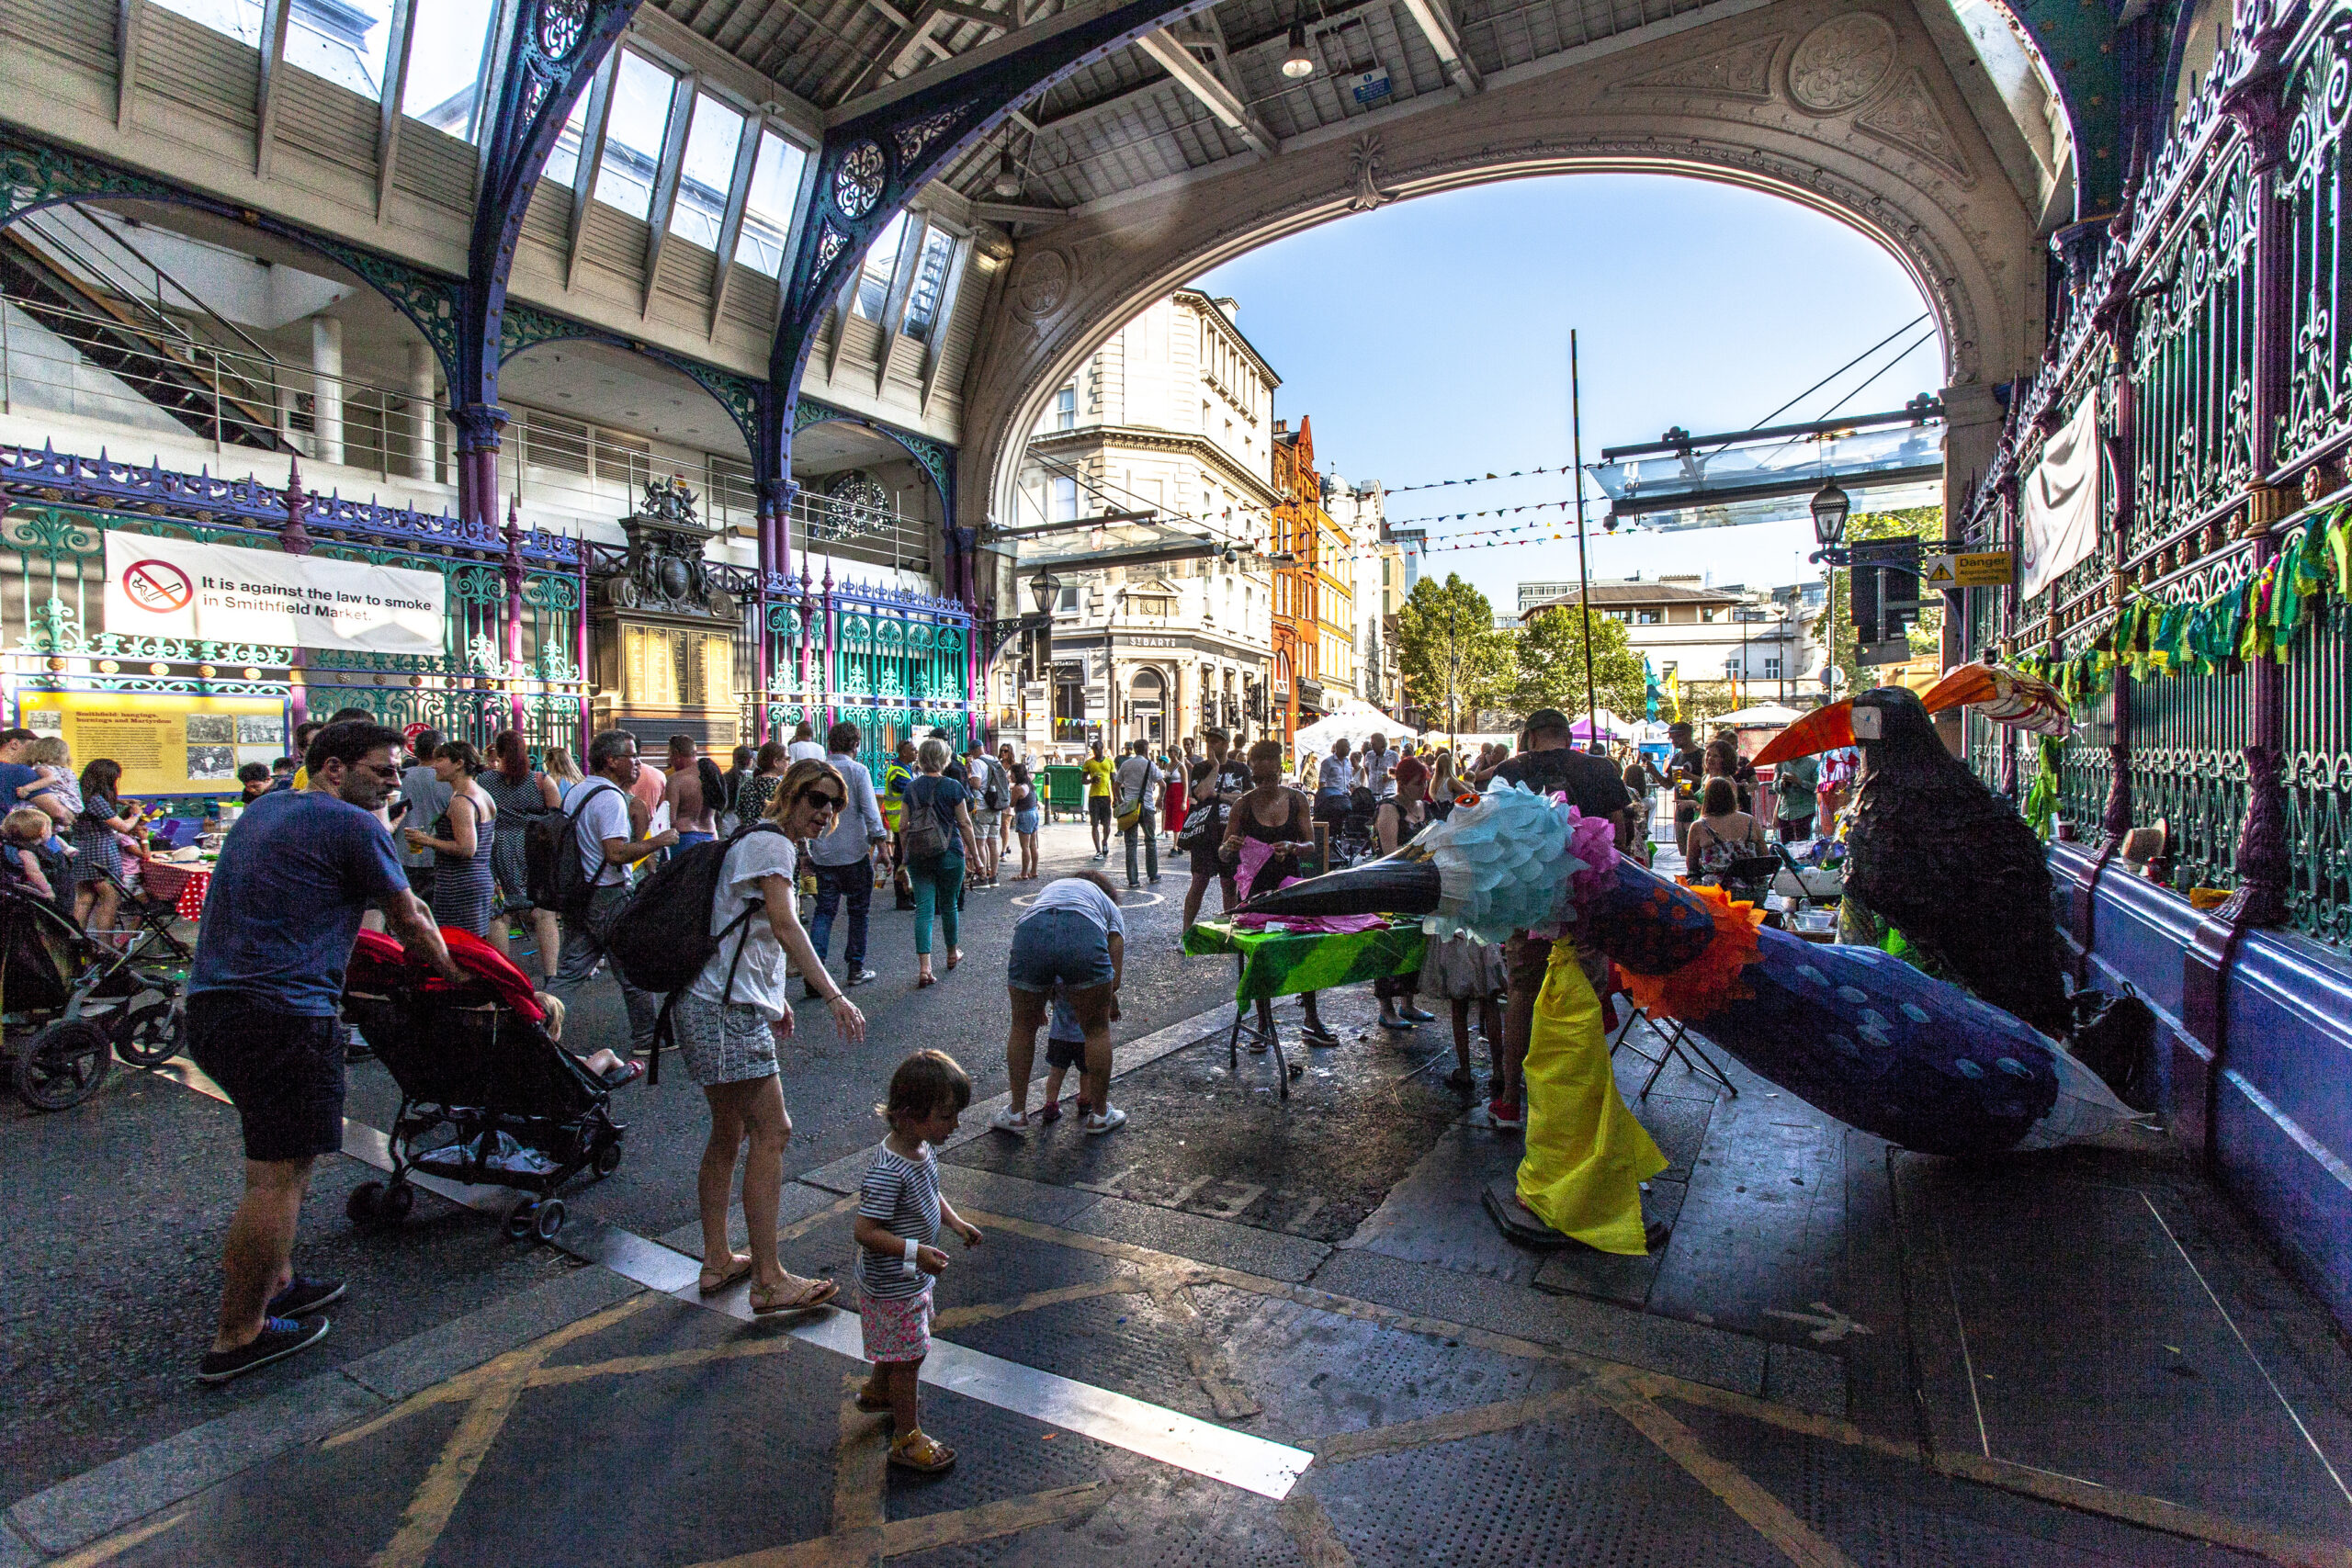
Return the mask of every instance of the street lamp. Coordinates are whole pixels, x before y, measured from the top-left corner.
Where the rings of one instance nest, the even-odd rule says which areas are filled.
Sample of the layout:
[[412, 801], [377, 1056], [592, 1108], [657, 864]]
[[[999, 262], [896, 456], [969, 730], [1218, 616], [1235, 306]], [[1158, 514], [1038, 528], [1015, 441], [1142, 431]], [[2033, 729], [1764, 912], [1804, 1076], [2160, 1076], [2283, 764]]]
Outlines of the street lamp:
[[1837, 639], [1835, 582], [1836, 553], [1850, 507], [1850, 498], [1831, 478], [1809, 502], [1819, 548], [1815, 559], [1828, 558], [1826, 614], [1827, 624], [1826, 641], [1825, 700], [1835, 696], [1829, 674], [1836, 670]]
[[1044, 615], [1050, 612], [1062, 585], [1048, 569], [1044, 569], [1031, 581], [1030, 589], [1037, 614]]
[[1817, 544], [1824, 552], [1838, 549], [1850, 508], [1850, 497], [1831, 479], [1811, 498], [1810, 506]]

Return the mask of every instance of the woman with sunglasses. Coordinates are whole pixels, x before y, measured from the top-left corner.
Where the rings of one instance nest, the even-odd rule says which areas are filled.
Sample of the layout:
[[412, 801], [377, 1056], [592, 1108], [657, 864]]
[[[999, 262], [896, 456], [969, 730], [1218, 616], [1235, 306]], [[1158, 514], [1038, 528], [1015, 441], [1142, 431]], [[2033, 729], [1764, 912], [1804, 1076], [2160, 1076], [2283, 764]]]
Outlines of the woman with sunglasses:
[[[826, 972], [798, 920], [795, 898], [797, 841], [823, 837], [848, 800], [847, 784], [830, 761], [802, 758], [785, 770], [763, 820], [727, 852], [713, 900], [711, 930], [720, 937], [717, 952], [675, 1002], [673, 1017], [681, 1056], [710, 1104], [711, 1130], [699, 1171], [698, 1194], [704, 1245], [699, 1292], [711, 1296], [751, 1275], [750, 1305], [759, 1314], [816, 1307], [830, 1300], [838, 1289], [831, 1281], [801, 1279], [784, 1270], [775, 1246], [785, 1147], [792, 1129], [778, 1079], [777, 1045], [795, 1031], [786, 991], [786, 956], [812, 984], [823, 986], [836, 1032], [852, 1044], [864, 1038], [865, 1018]], [[749, 1235], [750, 1254], [734, 1253], [728, 1236], [728, 1208], [738, 1150], [747, 1143], [741, 1202]]]

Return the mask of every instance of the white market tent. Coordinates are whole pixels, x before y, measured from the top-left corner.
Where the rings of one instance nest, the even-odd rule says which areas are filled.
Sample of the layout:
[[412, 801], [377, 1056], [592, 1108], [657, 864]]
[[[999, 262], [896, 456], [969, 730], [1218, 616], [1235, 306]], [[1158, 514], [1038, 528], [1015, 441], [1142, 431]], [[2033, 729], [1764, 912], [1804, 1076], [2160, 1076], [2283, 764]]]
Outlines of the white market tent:
[[1719, 716], [1708, 721], [1710, 725], [1743, 728], [1787, 728], [1805, 716], [1804, 711], [1777, 704], [1763, 704]]
[[1358, 698], [1344, 698], [1338, 711], [1300, 728], [1295, 733], [1294, 743], [1297, 756], [1307, 757], [1327, 754], [1336, 740], [1347, 739], [1352, 750], [1364, 745], [1374, 733], [1385, 736], [1392, 744], [1401, 740], [1419, 739], [1419, 733]]

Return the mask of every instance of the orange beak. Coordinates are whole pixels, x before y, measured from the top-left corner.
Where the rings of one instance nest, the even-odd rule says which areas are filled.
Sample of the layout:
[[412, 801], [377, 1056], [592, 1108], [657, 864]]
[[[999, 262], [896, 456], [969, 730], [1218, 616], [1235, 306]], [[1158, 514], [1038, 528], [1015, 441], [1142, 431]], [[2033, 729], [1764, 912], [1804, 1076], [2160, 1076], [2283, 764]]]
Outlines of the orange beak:
[[1781, 732], [1751, 759], [1752, 766], [1768, 766], [1791, 758], [1855, 744], [1851, 724], [1852, 700], [1847, 699], [1819, 708]]
[[2000, 694], [1995, 671], [1983, 663], [1973, 662], [1957, 666], [1946, 672], [1922, 697], [1923, 705], [1931, 715], [1952, 707], [1989, 702]]

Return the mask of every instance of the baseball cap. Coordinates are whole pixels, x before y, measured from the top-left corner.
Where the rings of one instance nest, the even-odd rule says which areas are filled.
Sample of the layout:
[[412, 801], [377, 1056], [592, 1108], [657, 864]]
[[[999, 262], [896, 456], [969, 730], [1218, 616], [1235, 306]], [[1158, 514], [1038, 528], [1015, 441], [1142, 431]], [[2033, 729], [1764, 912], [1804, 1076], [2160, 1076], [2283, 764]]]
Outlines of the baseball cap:
[[1571, 728], [1570, 722], [1565, 714], [1558, 709], [1547, 707], [1536, 710], [1527, 716], [1521, 727], [1521, 732], [1531, 734], [1549, 730], [1568, 731]]

